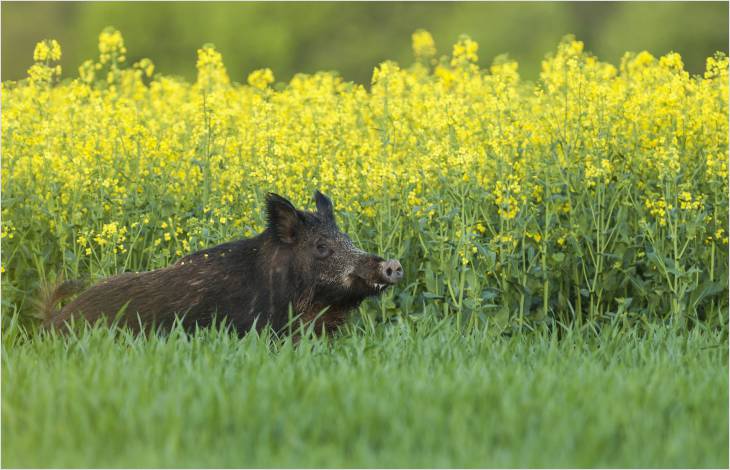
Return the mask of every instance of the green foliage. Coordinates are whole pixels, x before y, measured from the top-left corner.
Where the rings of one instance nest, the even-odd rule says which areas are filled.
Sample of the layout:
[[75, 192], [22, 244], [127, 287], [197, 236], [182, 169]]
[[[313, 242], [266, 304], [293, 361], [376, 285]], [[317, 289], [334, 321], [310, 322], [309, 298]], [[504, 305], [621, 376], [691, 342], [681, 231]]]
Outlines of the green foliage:
[[28, 59], [36, 41], [43, 37], [56, 37], [68, 51], [62, 62], [67, 75], [74, 73], [83, 60], [93, 55], [95, 44], [92, 38], [107, 25], [113, 25], [128, 35], [132, 61], [152, 56], [162, 73], [194, 77], [194, 57], [190, 52], [206, 42], [213, 42], [230, 62], [232, 80], [243, 82], [250, 70], [270, 66], [277, 77], [287, 80], [295, 73], [337, 69], [346, 79], [368, 83], [374, 65], [387, 58], [403, 62], [410, 57], [408, 38], [415, 29], [424, 28], [432, 32], [437, 44], [450, 45], [464, 32], [481, 44], [482, 65], [489, 65], [493, 57], [507, 52], [523, 65], [522, 73], [526, 78], [537, 79], [540, 58], [568, 31], [587, 41], [587, 49], [616, 63], [625, 51], [647, 49], [657, 56], [673, 50], [681, 53], [692, 73], [703, 71], [705, 58], [718, 50], [727, 51], [728, 23], [728, 5], [721, 2], [612, 2], [398, 3], [291, 3], [97, 2], [39, 3], [5, 2], [2, 6], [2, 79], [20, 79], [31, 64]]

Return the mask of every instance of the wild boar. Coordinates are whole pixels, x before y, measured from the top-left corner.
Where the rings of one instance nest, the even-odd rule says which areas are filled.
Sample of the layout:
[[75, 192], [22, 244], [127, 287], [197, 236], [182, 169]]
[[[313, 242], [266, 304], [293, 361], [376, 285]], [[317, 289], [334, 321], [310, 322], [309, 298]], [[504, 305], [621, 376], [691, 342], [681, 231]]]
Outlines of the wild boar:
[[267, 228], [258, 236], [222, 244], [186, 256], [170, 266], [152, 271], [139, 273], [126, 273], [108, 278], [84, 291], [58, 312], [53, 312], [54, 305], [74, 290], [66, 283], [50, 295], [45, 307], [47, 328], [59, 328], [73, 317], [94, 322], [100, 319], [114, 320], [134, 330], [169, 329], [177, 316], [186, 330], [208, 326], [215, 317], [233, 327], [241, 336], [252, 328], [270, 324], [275, 331], [283, 331], [293, 315], [306, 324], [315, 320], [314, 331], [330, 333], [343, 323], [348, 312], [359, 305], [366, 297], [380, 295], [386, 288], [399, 282], [403, 276], [402, 265], [395, 259], [386, 260], [357, 248], [346, 234], [338, 229], [331, 200], [317, 190], [314, 196], [316, 212], [298, 210], [289, 200], [271, 192], [266, 197]]

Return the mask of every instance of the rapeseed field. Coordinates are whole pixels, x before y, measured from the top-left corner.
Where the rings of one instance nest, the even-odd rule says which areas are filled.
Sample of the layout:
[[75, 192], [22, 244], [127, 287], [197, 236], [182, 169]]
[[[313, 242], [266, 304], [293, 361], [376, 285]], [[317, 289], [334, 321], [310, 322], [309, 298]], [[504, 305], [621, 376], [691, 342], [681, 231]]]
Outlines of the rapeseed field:
[[26, 80], [2, 83], [2, 270], [4, 311], [34, 316], [33, 300], [41, 286], [62, 278], [94, 280], [113, 273], [154, 269], [201, 248], [258, 233], [263, 227], [263, 197], [267, 191], [279, 192], [306, 208], [316, 187], [332, 197], [341, 224], [364, 249], [400, 258], [406, 270], [406, 286], [365, 308], [386, 319], [396, 315], [454, 316], [469, 324], [488, 320], [503, 328], [531, 328], [539, 324], [594, 324], [617, 319], [629, 325], [664, 320], [684, 327], [700, 322], [714, 326], [727, 325], [728, 239], [728, 59], [720, 53], [708, 59], [704, 76], [689, 76], [678, 54], [627, 53], [618, 65], [607, 64], [585, 51], [582, 43], [568, 36], [544, 60], [538, 82], [522, 81], [517, 63], [505, 56], [496, 58], [487, 70], [477, 66], [479, 45], [464, 35], [450, 50], [440, 52], [428, 31], [416, 31], [412, 37], [414, 61], [409, 67], [386, 61], [374, 67], [371, 84], [351, 84], [332, 72], [296, 75], [289, 83], [278, 83], [270, 69], [254, 70], [246, 77], [229, 77], [220, 53], [210, 44], [198, 49], [196, 83], [157, 73], [151, 58], [131, 63], [121, 32], [109, 28], [99, 35], [99, 56], [70, 71], [60, 70], [61, 45], [53, 39], [38, 43]]

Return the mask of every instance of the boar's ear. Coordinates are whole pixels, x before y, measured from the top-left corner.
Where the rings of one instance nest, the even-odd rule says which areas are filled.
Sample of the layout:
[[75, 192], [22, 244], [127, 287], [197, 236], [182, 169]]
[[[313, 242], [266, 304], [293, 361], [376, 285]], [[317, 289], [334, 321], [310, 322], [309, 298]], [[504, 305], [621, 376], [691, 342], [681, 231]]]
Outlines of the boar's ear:
[[323, 216], [326, 220], [334, 222], [334, 218], [333, 205], [330, 199], [318, 190], [314, 193], [314, 200], [315, 200], [318, 213]]
[[298, 210], [294, 207], [290, 201], [274, 193], [269, 193], [266, 199], [268, 222], [268, 226], [276, 239], [284, 243], [292, 243], [296, 241], [298, 231], [300, 230], [301, 221]]

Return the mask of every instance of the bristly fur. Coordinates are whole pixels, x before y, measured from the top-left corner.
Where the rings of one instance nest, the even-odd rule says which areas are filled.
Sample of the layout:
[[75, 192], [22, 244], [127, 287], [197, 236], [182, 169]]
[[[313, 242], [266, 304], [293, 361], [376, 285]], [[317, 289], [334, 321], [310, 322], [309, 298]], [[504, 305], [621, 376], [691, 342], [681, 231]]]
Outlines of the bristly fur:
[[47, 322], [57, 328], [72, 318], [78, 317], [94, 322], [99, 319], [116, 320], [134, 330], [157, 328], [167, 329], [179, 318], [186, 329], [209, 326], [216, 316], [242, 334], [253, 327], [260, 328], [269, 323], [278, 332], [289, 323], [290, 308], [302, 322], [315, 321], [318, 330], [332, 331], [345, 320], [347, 312], [358, 306], [366, 297], [377, 295], [399, 279], [389, 278], [391, 269], [386, 269], [386, 263], [395, 263], [401, 276], [400, 264], [393, 260], [387, 262], [378, 256], [367, 253], [354, 246], [348, 236], [337, 228], [331, 200], [317, 191], [314, 196], [317, 212], [299, 211], [286, 199], [271, 192], [266, 198], [267, 226], [264, 232], [252, 238], [230, 242], [187, 255], [172, 265], [155, 271], [123, 274], [105, 279], [83, 292], [57, 314], [52, 313], [53, 305], [74, 291], [70, 285], [60, 287], [48, 299], [45, 305]]
[[56, 316], [60, 313], [60, 309], [56, 311], [56, 305], [62, 300], [80, 292], [85, 288], [85, 284], [79, 280], [69, 280], [61, 282], [54, 286], [45, 286], [41, 291], [40, 297], [38, 301], [38, 314], [42, 319], [44, 325], [48, 325], [52, 320]]

